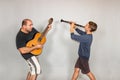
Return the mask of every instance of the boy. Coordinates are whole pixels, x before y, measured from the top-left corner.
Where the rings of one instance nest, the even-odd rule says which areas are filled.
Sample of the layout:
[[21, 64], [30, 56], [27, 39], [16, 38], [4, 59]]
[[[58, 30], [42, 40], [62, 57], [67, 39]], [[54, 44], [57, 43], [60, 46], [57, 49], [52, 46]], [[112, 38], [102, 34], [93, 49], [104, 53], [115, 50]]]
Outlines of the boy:
[[[93, 39], [92, 32], [96, 31], [97, 27], [97, 24], [91, 21], [90, 21], [85, 25], [84, 30], [85, 28], [85, 32], [81, 30], [79, 30], [79, 29], [75, 27], [75, 23], [73, 22], [71, 22], [70, 27], [71, 39], [75, 40], [76, 41], [80, 42], [78, 53], [79, 57], [75, 65], [74, 74], [73, 72], [72, 80], [77, 80], [79, 73], [80, 69], [82, 73], [87, 75], [90, 79], [91, 80], [96, 80], [95, 77], [90, 70], [88, 61], [89, 61], [90, 54], [90, 50], [91, 44]], [[74, 34], [74, 30], [75, 30], [81, 35], [78, 35]]]

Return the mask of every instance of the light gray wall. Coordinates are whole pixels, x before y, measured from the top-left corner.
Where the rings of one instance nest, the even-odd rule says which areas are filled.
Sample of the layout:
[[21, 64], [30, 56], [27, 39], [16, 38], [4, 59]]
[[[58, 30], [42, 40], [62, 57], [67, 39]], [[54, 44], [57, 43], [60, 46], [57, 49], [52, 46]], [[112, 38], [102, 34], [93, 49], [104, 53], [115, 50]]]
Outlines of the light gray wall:
[[[95, 21], [98, 25], [98, 29], [94, 34], [94, 38], [91, 50], [90, 66], [91, 70], [95, 75], [97, 79], [98, 80], [120, 80], [119, 71], [120, 73], [120, 48], [119, 50], [120, 38], [119, 36], [120, 32], [120, 10], [119, 5], [120, 1], [118, 0], [0, 0], [0, 80], [25, 80], [26, 75], [28, 70], [28, 66], [17, 50], [16, 48], [15, 41], [16, 35], [20, 27], [21, 23], [21, 22], [24, 18], [28, 18], [32, 19], [35, 27], [36, 28], [40, 31], [44, 30], [47, 24], [47, 20], [51, 17], [53, 17], [54, 18], [53, 27], [52, 29], [47, 36], [47, 41], [45, 45], [44, 44], [44, 49], [42, 55], [39, 56], [40, 63], [42, 68], [42, 73], [38, 78], [41, 80], [70, 80], [71, 77], [74, 69], [74, 65], [78, 55], [77, 56], [78, 43], [70, 39], [69, 26], [68, 24], [62, 23], [61, 24], [60, 19], [63, 19], [77, 22], [78, 23], [84, 25], [90, 20]], [[79, 77], [79, 80], [88, 79], [85, 75], [82, 75], [82, 77]]]

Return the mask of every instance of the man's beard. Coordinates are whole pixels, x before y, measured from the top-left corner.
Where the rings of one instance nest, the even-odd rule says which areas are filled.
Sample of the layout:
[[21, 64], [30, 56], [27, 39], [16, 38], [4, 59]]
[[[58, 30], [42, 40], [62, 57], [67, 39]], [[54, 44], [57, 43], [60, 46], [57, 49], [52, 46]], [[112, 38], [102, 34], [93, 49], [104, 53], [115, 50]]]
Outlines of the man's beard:
[[33, 30], [31, 29], [32, 30], [27, 30], [28, 34], [29, 33]]

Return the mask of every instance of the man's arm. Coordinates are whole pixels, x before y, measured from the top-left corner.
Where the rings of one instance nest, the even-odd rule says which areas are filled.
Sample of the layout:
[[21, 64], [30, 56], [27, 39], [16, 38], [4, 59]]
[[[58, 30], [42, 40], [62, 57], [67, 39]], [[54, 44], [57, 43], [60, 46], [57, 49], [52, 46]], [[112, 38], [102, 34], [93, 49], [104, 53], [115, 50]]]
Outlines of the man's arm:
[[18, 49], [21, 54], [26, 54], [31, 52], [32, 51], [36, 49], [43, 48], [43, 45], [38, 45], [34, 46], [29, 48], [30, 47], [22, 47]]

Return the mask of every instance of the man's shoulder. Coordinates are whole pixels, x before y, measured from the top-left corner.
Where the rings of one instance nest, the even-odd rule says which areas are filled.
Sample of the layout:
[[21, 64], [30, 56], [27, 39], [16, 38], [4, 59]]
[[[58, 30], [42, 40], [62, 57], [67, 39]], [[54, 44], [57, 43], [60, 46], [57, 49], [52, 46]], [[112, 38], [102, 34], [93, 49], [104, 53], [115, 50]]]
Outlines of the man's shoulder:
[[36, 32], [37, 34], [38, 30], [36, 28], [32, 28], [32, 32]]

